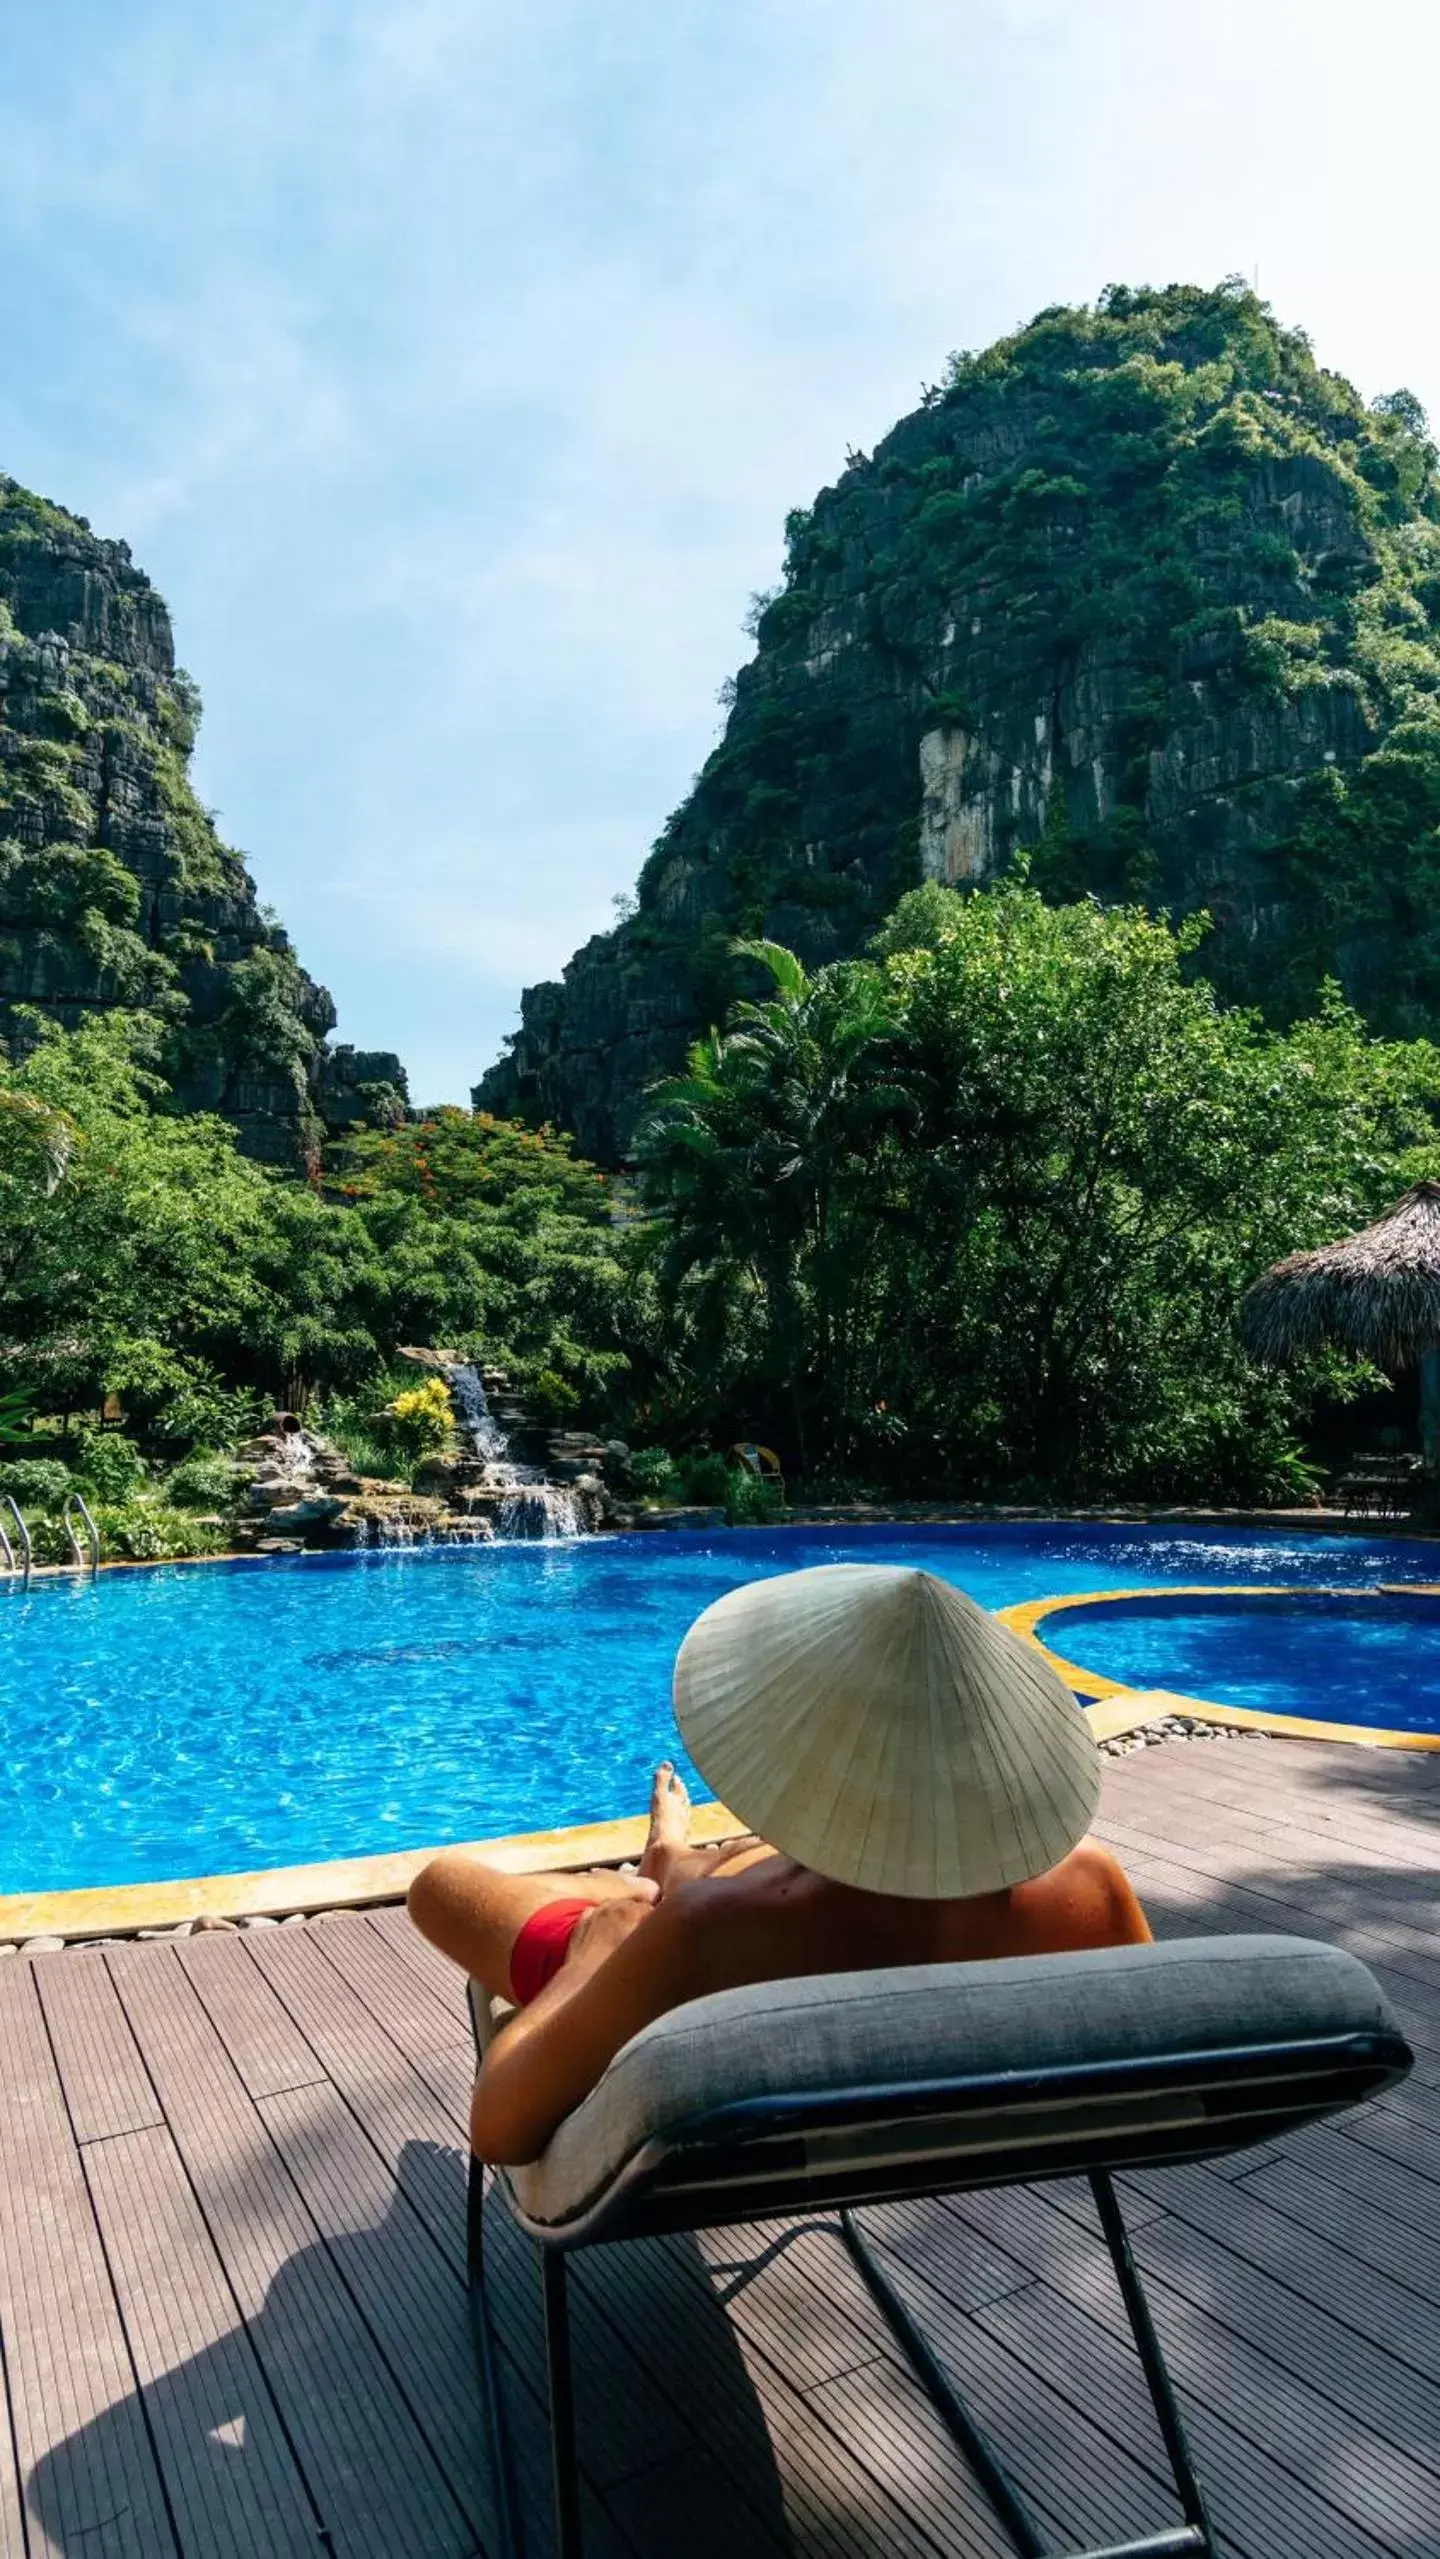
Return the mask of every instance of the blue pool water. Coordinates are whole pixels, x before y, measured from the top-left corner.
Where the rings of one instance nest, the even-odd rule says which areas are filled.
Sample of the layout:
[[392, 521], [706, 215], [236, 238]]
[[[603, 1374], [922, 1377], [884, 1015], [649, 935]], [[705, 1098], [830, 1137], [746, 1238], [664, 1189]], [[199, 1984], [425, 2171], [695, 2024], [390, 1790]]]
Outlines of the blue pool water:
[[1440, 1600], [1421, 1597], [1347, 1598], [1326, 1593], [1301, 1598], [1197, 1599], [1132, 1608], [1104, 1604], [1048, 1617], [1041, 1628], [1045, 1641], [1070, 1662], [1130, 1686], [1163, 1688], [1219, 1704], [1338, 1722], [1440, 1733]]
[[988, 1607], [1070, 1590], [1202, 1582], [1342, 1583], [1352, 1588], [1431, 1575], [1434, 1550], [1411, 1540], [1180, 1527], [1026, 1523], [838, 1530], [811, 1528], [364, 1553], [121, 1572], [0, 1589], [0, 1890], [63, 1888], [302, 1862], [602, 1818], [643, 1809], [654, 1759], [674, 1749], [668, 1681], [676, 1645], [698, 1611], [736, 1582], [820, 1562], [862, 1559], [915, 1562], [958, 1583]]

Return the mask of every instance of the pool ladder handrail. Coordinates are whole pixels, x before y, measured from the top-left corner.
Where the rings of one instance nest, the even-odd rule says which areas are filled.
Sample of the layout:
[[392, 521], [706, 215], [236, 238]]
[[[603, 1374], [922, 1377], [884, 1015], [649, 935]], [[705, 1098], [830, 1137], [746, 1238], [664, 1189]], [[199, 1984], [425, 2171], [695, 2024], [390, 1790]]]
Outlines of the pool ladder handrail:
[[33, 1568], [33, 1545], [28, 1525], [14, 1496], [7, 1493], [0, 1500], [0, 1508], [8, 1509], [18, 1532], [23, 1562], [17, 1566], [14, 1543], [0, 1520], [0, 1549], [3, 1549], [6, 1570], [12, 1573], [22, 1570], [24, 1587], [28, 1588]]
[[75, 1565], [83, 1567], [88, 1560], [72, 1518], [72, 1509], [77, 1509], [83, 1522], [89, 1551], [88, 1562], [92, 1572], [98, 1572], [101, 1558], [101, 1543], [98, 1528], [83, 1494], [73, 1490], [66, 1498], [62, 1515], [62, 1523], [70, 1544]]

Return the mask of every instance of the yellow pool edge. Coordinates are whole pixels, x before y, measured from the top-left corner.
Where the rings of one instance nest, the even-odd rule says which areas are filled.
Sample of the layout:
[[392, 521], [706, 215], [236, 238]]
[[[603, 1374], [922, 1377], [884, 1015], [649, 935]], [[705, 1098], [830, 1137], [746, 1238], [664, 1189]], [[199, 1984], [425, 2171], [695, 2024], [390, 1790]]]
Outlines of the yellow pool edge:
[[[0, 1896], [0, 1943], [47, 1935], [66, 1939], [130, 1935], [142, 1929], [173, 1927], [186, 1920], [270, 1917], [402, 1900], [413, 1877], [438, 1850], [433, 1846], [364, 1857], [264, 1870], [134, 1884]], [[638, 1858], [646, 1840], [648, 1819], [638, 1816], [600, 1823], [458, 1843], [510, 1872], [566, 1871]], [[690, 1832], [696, 1845], [739, 1836], [746, 1826], [719, 1804], [696, 1806]]]
[[[998, 1619], [1034, 1648], [1085, 1703], [1085, 1710], [1098, 1739], [1118, 1737], [1164, 1715], [1181, 1715], [1286, 1739], [1352, 1743], [1364, 1747], [1440, 1751], [1440, 1735], [1264, 1713], [1157, 1689], [1138, 1691], [1068, 1661], [1046, 1643], [1038, 1629], [1049, 1616], [1061, 1610], [1122, 1602], [1178, 1601], [1194, 1597], [1274, 1597], [1319, 1595], [1315, 1585], [1173, 1585], [1064, 1594], [1014, 1604], [996, 1612]], [[1440, 1597], [1440, 1584], [1379, 1585], [1381, 1591]]]

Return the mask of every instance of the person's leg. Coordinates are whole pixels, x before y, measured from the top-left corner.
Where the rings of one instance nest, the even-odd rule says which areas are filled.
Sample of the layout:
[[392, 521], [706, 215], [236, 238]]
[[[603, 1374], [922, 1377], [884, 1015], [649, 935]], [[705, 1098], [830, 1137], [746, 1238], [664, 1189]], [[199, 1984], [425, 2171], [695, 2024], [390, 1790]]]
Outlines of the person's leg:
[[491, 1993], [507, 1999], [512, 1995], [510, 1964], [515, 1939], [530, 1917], [546, 1904], [562, 1901], [596, 1902], [610, 1898], [655, 1899], [654, 1886], [647, 1881], [602, 1870], [574, 1874], [550, 1873], [508, 1874], [470, 1851], [456, 1849], [439, 1852], [413, 1881], [406, 1900], [410, 1915], [421, 1933]]
[[706, 1847], [693, 1847], [688, 1843], [692, 1807], [685, 1784], [668, 1760], [657, 1767], [652, 1788], [649, 1835], [638, 1865], [639, 1876], [655, 1881], [662, 1897], [682, 1884], [717, 1872], [741, 1855], [747, 1859], [762, 1846], [752, 1835]]

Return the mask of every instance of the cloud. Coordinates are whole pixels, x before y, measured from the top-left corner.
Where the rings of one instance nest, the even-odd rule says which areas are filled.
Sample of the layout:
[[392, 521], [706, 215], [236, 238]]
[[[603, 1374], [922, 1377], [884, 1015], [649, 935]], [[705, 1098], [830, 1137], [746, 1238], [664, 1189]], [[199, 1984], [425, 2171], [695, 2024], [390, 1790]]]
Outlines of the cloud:
[[180, 650], [207, 696], [198, 775], [360, 1045], [411, 1044], [419, 1089], [462, 1095], [510, 1025], [522, 977], [552, 973], [609, 912], [715, 736], [715, 688], [742, 656], [745, 598], [777, 573], [783, 517], [909, 406], [955, 344], [982, 344], [1047, 301], [1091, 296], [1109, 279], [1248, 272], [1371, 392], [1405, 379], [1440, 408], [1440, 367], [1429, 332], [1427, 103], [1437, 32], [1420, 0], [1372, 0], [1362, 45], [1340, 0], [1213, 0], [1201, 40], [1185, 13], [1110, 0], [674, 0], [662, 11], [621, 0], [242, 0], [205, 12], [185, 0], [22, 0], [11, 10], [0, 124], [0, 250], [9, 298], [0, 462], [129, 539], [173, 605]]

